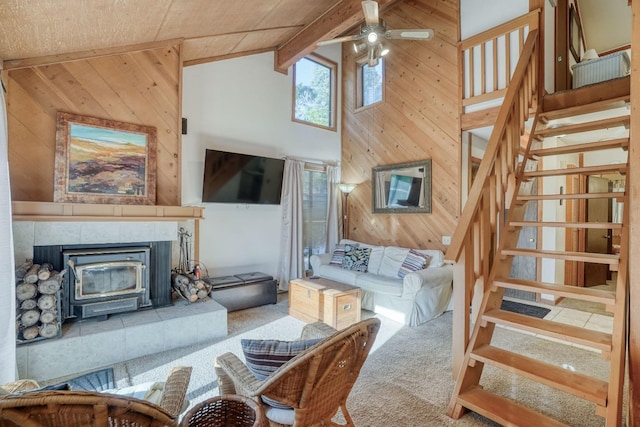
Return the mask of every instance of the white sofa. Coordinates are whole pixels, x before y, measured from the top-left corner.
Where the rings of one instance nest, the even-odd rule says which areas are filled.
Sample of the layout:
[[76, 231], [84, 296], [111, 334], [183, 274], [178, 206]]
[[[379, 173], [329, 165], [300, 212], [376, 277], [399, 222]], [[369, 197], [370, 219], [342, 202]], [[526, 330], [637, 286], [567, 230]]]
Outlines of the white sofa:
[[409, 248], [376, 246], [350, 240], [342, 239], [341, 244], [356, 244], [361, 248], [372, 248], [366, 272], [352, 271], [336, 265], [330, 265], [332, 253], [313, 255], [310, 260], [314, 275], [331, 280], [362, 288], [362, 308], [385, 316], [410, 326], [417, 326], [442, 314], [449, 307], [452, 291], [453, 270], [452, 266], [444, 263], [444, 254], [438, 250], [415, 250], [430, 256], [426, 269], [408, 273], [402, 279], [398, 275], [399, 269], [409, 252]]

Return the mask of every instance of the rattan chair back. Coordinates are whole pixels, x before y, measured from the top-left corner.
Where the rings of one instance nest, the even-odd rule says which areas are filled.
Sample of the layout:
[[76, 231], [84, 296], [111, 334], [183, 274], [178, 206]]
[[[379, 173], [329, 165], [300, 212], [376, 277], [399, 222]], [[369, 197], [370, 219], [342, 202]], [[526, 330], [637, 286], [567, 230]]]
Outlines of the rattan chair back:
[[16, 395], [3, 396], [0, 400], [0, 427], [166, 427], [176, 427], [177, 425], [171, 416], [161, 408], [149, 402], [134, 398], [97, 392], [83, 391], [40, 391]]

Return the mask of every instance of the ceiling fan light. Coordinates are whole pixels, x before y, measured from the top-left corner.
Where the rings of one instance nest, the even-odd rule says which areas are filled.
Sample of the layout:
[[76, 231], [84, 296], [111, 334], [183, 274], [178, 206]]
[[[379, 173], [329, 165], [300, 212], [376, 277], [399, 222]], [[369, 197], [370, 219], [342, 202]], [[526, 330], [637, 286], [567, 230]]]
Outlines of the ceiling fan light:
[[378, 39], [378, 34], [374, 31], [372, 31], [367, 34], [367, 41], [372, 44], [376, 43]]
[[363, 42], [359, 43], [354, 43], [353, 46], [354, 50], [356, 54], [360, 53], [364, 52], [362, 51], [368, 46]]
[[390, 49], [381, 44], [380, 43], [378, 48], [379, 50], [379, 54], [380, 56], [384, 56], [388, 54]]

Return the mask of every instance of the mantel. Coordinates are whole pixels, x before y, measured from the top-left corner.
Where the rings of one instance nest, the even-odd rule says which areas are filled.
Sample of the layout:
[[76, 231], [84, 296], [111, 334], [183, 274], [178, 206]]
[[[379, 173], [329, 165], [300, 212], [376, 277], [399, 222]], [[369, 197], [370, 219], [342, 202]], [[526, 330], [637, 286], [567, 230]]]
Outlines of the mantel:
[[203, 219], [203, 208], [192, 206], [168, 206], [93, 204], [63, 203], [24, 201], [13, 201], [12, 205], [13, 221], [68, 221], [72, 222], [107, 221], [183, 221], [193, 219]]

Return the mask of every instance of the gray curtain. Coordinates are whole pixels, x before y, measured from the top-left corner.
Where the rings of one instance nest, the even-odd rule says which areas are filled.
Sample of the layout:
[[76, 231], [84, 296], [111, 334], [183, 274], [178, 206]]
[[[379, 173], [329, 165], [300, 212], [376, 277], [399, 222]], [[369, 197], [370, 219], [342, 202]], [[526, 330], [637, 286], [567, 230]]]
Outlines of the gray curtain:
[[341, 193], [338, 187], [338, 183], [340, 182], [340, 171], [339, 167], [333, 166], [326, 166], [327, 187], [327, 215], [325, 243], [325, 252], [328, 253], [332, 252], [339, 240], [341, 212], [340, 211], [341, 205], [340, 201]]
[[282, 196], [282, 221], [279, 272], [278, 277], [280, 290], [288, 290], [291, 279], [304, 277], [303, 219], [303, 190], [305, 163], [301, 161], [286, 159], [284, 169]]
[[13, 246], [11, 201], [9, 180], [8, 145], [6, 107], [3, 90], [0, 86], [0, 235], [5, 236], [0, 242], [0, 384], [16, 380], [16, 347], [15, 314], [15, 272]]

